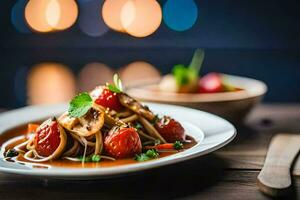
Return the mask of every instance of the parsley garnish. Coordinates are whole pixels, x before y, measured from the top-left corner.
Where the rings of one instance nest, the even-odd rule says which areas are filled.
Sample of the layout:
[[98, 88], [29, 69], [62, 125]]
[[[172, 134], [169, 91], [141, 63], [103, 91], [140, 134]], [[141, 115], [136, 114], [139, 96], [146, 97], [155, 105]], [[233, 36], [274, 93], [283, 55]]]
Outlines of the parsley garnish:
[[94, 155], [91, 155], [87, 157], [83, 158], [81, 155], [79, 158], [79, 160], [83, 162], [99, 162], [101, 160], [101, 156], [96, 154], [92, 154]]
[[156, 158], [158, 158], [159, 157], [159, 153], [154, 149], [150, 149], [152, 150], [147, 150], [147, 152], [146, 153], [142, 153], [138, 155], [136, 155], [135, 160], [141, 162]]
[[93, 101], [89, 94], [87, 93], [81, 93], [72, 99], [69, 105], [68, 113], [70, 117], [78, 118], [84, 116], [89, 110], [92, 107]]
[[109, 90], [115, 93], [119, 93], [123, 92], [123, 88], [122, 83], [118, 76], [118, 74], [114, 74], [113, 78], [114, 84], [112, 85], [113, 84], [108, 84], [107, 86]]
[[6, 152], [5, 157], [14, 157], [18, 156], [19, 153], [14, 149], [10, 149]]
[[174, 149], [178, 150], [183, 149], [183, 144], [179, 141], [175, 141], [174, 145], [173, 143]]

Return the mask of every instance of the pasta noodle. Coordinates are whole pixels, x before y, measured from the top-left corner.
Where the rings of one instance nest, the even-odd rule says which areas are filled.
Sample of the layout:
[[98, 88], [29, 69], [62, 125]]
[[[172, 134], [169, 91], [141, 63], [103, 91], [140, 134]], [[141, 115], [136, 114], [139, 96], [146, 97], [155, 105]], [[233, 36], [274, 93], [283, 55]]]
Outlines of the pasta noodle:
[[[129, 128], [135, 131], [138, 138], [142, 142], [140, 148], [144, 144], [149, 144], [153, 145], [159, 143], [167, 143], [166, 139], [159, 132], [154, 125], [153, 121], [156, 117], [149, 108], [143, 105], [126, 94], [122, 92], [113, 94], [118, 98], [120, 106], [119, 111], [97, 104], [91, 91], [91, 95], [93, 102], [83, 115], [77, 116], [70, 115], [70, 109], [57, 118], [52, 118], [44, 122], [39, 126], [32, 124], [32, 127], [39, 127], [33, 133], [27, 135], [27, 140], [14, 146], [14, 150], [23, 155], [26, 160], [34, 162], [43, 162], [58, 159], [63, 159], [75, 162], [85, 162], [86, 158], [89, 158], [95, 155], [100, 156], [102, 159], [113, 160], [117, 159], [107, 151], [105, 144], [105, 138], [115, 130], [119, 130], [123, 128]], [[127, 145], [126, 140], [123, 144]]]

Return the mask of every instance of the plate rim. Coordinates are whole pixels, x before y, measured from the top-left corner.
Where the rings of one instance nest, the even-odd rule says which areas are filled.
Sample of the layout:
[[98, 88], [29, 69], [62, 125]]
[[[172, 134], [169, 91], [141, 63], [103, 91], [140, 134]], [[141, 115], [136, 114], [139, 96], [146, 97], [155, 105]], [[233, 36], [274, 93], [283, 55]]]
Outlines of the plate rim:
[[[231, 123], [224, 119], [220, 117], [210, 113], [199, 110], [194, 109], [181, 106], [160, 104], [156, 103], [145, 103], [150, 106], [161, 106], [165, 107], [182, 109], [187, 111], [198, 112], [222, 121], [230, 127], [230, 136], [225, 139], [212, 147], [209, 148], [202, 151], [194, 152], [187, 155], [181, 156], [179, 158], [167, 160], [161, 160], [165, 158], [163, 158], [156, 160], [150, 161], [146, 163], [138, 164], [132, 164], [116, 167], [112, 167], [106, 168], [106, 171], [101, 170], [101, 168], [85, 168], [81, 169], [75, 168], [61, 168], [63, 169], [58, 171], [56, 167], [55, 170], [41, 169], [19, 169], [3, 167], [0, 162], [0, 171], [3, 172], [13, 174], [27, 175], [35, 177], [46, 177], [50, 178], [52, 177], [57, 178], [76, 179], [91, 178], [112, 177], [118, 175], [124, 175], [156, 168], [177, 163], [181, 162], [205, 155], [217, 150], [221, 148], [229, 143], [235, 138], [237, 134], [237, 130]], [[62, 108], [66, 106], [66, 104], [57, 104], [53, 105], [49, 105], [29, 106], [23, 108], [17, 109], [0, 114], [0, 123], [1, 125], [1, 120], [9, 115], [15, 115], [21, 112], [28, 112], [33, 109], [41, 110], [46, 107], [50, 108]], [[16, 127], [9, 124], [5, 127], [1, 127], [0, 131], [0, 135], [1, 135], [8, 130]], [[206, 137], [204, 132], [204, 141]], [[19, 126], [23, 124], [20, 122]], [[47, 114], [51, 116], [51, 113]], [[201, 131], [201, 129], [197, 126]]]

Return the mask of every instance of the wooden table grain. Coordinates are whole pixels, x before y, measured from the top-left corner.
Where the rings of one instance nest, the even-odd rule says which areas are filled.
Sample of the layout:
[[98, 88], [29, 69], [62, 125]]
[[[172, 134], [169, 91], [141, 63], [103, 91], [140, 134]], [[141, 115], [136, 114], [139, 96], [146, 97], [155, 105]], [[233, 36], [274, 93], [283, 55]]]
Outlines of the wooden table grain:
[[[229, 145], [212, 154], [202, 157], [174, 165], [146, 171], [121, 178], [117, 178], [110, 180], [76, 181], [49, 180], [43, 179], [35, 179], [28, 177], [0, 173], [0, 200], [13, 199], [47, 199], [51, 200], [64, 199], [178, 199], [241, 199], [245, 200], [250, 199], [270, 199], [258, 191], [256, 183], [256, 179], [259, 172], [262, 167], [270, 140], [275, 133], [291, 133], [300, 134], [300, 104], [275, 104], [273, 105], [262, 105], [257, 107], [250, 115], [244, 126], [237, 127], [238, 134], [235, 140]], [[288, 199], [300, 199], [300, 159], [296, 163], [293, 172], [293, 177], [294, 185], [293, 192]]]

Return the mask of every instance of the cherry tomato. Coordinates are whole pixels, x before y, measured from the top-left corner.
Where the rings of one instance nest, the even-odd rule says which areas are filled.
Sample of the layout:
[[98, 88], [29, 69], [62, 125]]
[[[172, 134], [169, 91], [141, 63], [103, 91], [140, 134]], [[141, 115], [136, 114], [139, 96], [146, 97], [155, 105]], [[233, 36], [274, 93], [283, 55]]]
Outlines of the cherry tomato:
[[212, 93], [223, 92], [224, 88], [223, 87], [222, 81], [222, 77], [220, 74], [216, 73], [210, 73], [200, 78], [199, 83], [199, 93]]
[[58, 122], [55, 120], [50, 119], [45, 122], [39, 127], [35, 133], [35, 139], [34, 141], [35, 149], [40, 156], [47, 157], [53, 154], [58, 147], [61, 141], [60, 135], [60, 131]]
[[156, 122], [155, 127], [157, 130], [166, 141], [172, 143], [176, 141], [184, 141], [185, 139], [185, 131], [183, 127], [182, 127], [180, 123], [170, 117], [164, 116], [164, 117], [160, 119]]
[[137, 154], [141, 153], [142, 149], [142, 146], [140, 138], [137, 132], [134, 128], [113, 128], [106, 137], [104, 143], [104, 147], [106, 152], [111, 156], [115, 158], [127, 158], [135, 156]]
[[107, 107], [116, 111], [119, 111], [122, 107], [121, 103], [119, 101], [117, 94], [113, 92], [106, 88], [105, 87], [97, 98], [96, 97], [95, 103], [96, 103], [105, 107]]

